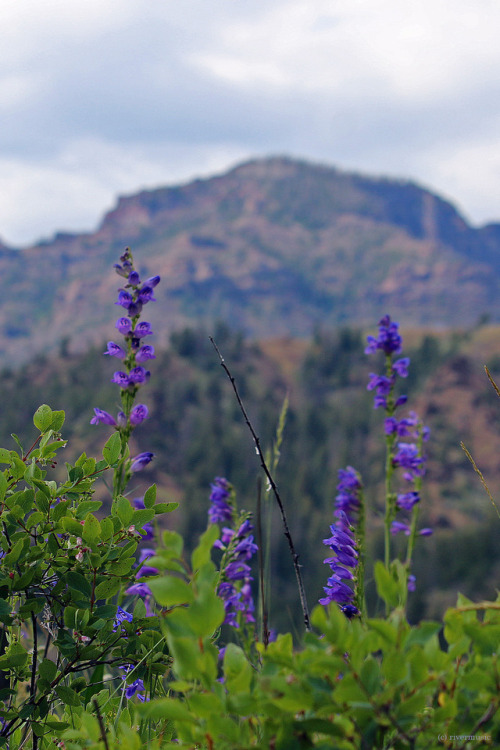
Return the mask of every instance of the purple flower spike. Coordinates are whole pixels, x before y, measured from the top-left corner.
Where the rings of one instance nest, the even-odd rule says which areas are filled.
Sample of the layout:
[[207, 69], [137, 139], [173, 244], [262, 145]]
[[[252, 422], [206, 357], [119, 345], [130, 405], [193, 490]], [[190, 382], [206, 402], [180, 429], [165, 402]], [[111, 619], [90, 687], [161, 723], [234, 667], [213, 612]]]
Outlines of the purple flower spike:
[[134, 426], [138, 425], [145, 420], [148, 416], [148, 409], [146, 405], [142, 404], [138, 404], [131, 410], [130, 417], [130, 423]]
[[115, 426], [116, 422], [114, 418], [109, 413], [98, 408], [94, 408], [95, 415], [90, 421], [91, 424], [97, 424], [101, 423]]
[[151, 452], [143, 452], [134, 457], [131, 464], [130, 469], [133, 473], [141, 470], [147, 466], [152, 460], [155, 454]]
[[136, 362], [144, 362], [150, 359], [154, 359], [156, 358], [153, 346], [147, 345], [143, 345], [138, 351], [136, 355]]
[[377, 340], [372, 336], [367, 336], [368, 345], [365, 350], [366, 354], [375, 353], [378, 349], [383, 350], [385, 354], [400, 353], [402, 346], [402, 339], [398, 330], [398, 323], [392, 322], [390, 316], [386, 314], [379, 322], [379, 334]]
[[233, 515], [233, 510], [228, 501], [230, 497], [230, 485], [227, 479], [220, 477], [216, 477], [213, 484], [211, 484], [211, 489], [210, 500], [211, 504], [208, 513], [210, 523], [222, 523], [231, 522]]
[[126, 351], [122, 347], [111, 341], [107, 343], [107, 349], [103, 354], [116, 357], [120, 359], [125, 359], [126, 355]]

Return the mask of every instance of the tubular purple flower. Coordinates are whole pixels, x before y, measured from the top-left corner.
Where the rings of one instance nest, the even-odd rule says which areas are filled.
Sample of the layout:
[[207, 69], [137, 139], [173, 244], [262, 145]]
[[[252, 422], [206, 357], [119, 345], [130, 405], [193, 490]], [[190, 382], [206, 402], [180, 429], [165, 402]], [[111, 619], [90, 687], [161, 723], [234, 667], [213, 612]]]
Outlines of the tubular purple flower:
[[125, 350], [114, 342], [111, 341], [107, 343], [107, 349], [103, 354], [116, 357], [123, 360], [127, 355]]
[[142, 597], [152, 596], [152, 592], [148, 585], [143, 582], [132, 584], [132, 585], [125, 590], [126, 594], [136, 595]]
[[132, 331], [132, 323], [128, 317], [120, 317], [116, 323], [115, 326], [120, 333], [125, 336]]
[[147, 418], [149, 413], [146, 405], [142, 404], [138, 404], [132, 408], [130, 415], [130, 421], [131, 425], [136, 426], [143, 422]]
[[141, 338], [148, 335], [152, 335], [153, 333], [151, 326], [149, 322], [145, 321], [138, 323], [134, 330], [132, 335], [136, 338], [140, 339]]
[[95, 415], [90, 421], [91, 424], [97, 424], [101, 423], [114, 426], [116, 425], [116, 421], [109, 413], [98, 408], [94, 408]]
[[129, 274], [128, 278], [128, 282], [130, 286], [136, 286], [140, 284], [140, 279], [139, 274], [137, 271], [133, 271]]
[[113, 632], [116, 632], [120, 626], [123, 621], [132, 622], [133, 618], [133, 614], [126, 611], [123, 608], [119, 607], [117, 609], [117, 614], [115, 619], [113, 628]]
[[153, 346], [148, 345], [144, 345], [136, 352], [136, 362], [144, 362], [150, 359], [154, 359], [156, 358]]
[[410, 362], [410, 359], [406, 357], [398, 360], [393, 363], [392, 368], [394, 372], [401, 377], [405, 378], [408, 377], [408, 370]]
[[148, 381], [151, 373], [141, 366], [138, 366], [131, 369], [128, 378], [131, 383], [137, 384], [141, 384]]
[[132, 295], [128, 292], [124, 290], [120, 290], [118, 295], [118, 299], [116, 303], [114, 303], [127, 309], [133, 304], [133, 300]]
[[130, 471], [135, 472], [139, 471], [146, 467], [152, 460], [155, 454], [151, 452], [143, 452], [131, 459]]
[[414, 505], [420, 501], [420, 497], [418, 492], [415, 491], [411, 491], [406, 493], [397, 495], [396, 502], [397, 508], [410, 511], [414, 506]]
[[151, 277], [146, 280], [145, 285], [146, 286], [153, 288], [157, 286], [161, 279], [162, 278], [158, 275], [154, 275], [156, 276]]
[[110, 381], [118, 385], [122, 388], [127, 388], [130, 384], [129, 376], [125, 372], [121, 371], [115, 371]]
[[145, 304], [151, 301], [157, 301], [153, 295], [153, 288], [145, 283], [141, 288], [138, 293], [138, 302]]

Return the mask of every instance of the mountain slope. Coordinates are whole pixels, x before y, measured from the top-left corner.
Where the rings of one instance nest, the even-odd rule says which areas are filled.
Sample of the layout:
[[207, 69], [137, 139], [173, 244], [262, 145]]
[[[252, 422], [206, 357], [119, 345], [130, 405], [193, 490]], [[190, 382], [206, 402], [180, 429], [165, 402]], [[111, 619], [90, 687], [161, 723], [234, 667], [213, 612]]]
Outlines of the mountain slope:
[[253, 336], [306, 335], [317, 325], [325, 327], [344, 322], [371, 324], [387, 311], [400, 321], [433, 325], [469, 325], [485, 314], [500, 320], [500, 224], [474, 230], [448, 202], [409, 182], [372, 178], [285, 158], [269, 158], [244, 164], [223, 175], [178, 186], [146, 191], [120, 199], [95, 232], [86, 234], [58, 234], [51, 240], [18, 251], [0, 247], [0, 271], [3, 280], [0, 313], [1, 361], [23, 362], [33, 353], [71, 337], [71, 347], [80, 349], [109, 335], [112, 304], [119, 281], [110, 268], [125, 246], [131, 246], [143, 275], [161, 274], [163, 283], [156, 289], [159, 303], [151, 308], [151, 321], [163, 335], [188, 323], [209, 326], [221, 319]]

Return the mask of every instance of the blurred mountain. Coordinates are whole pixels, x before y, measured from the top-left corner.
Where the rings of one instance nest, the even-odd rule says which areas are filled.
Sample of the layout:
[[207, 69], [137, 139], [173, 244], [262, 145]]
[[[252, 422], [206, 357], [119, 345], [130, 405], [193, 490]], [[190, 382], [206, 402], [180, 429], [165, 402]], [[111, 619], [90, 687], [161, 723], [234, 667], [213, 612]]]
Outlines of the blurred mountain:
[[120, 199], [95, 232], [83, 234], [60, 234], [29, 248], [15, 249], [0, 245], [0, 271], [3, 283], [0, 310], [0, 361], [6, 364], [27, 361], [33, 353], [59, 346], [79, 350], [110, 336], [111, 307], [121, 280], [110, 269], [126, 246], [131, 246], [144, 277], [158, 273], [163, 277], [149, 318], [164, 344], [170, 332], [188, 324], [209, 326], [221, 320], [255, 338], [286, 335], [305, 336], [316, 328], [341, 324], [373, 325], [386, 311], [402, 323], [435, 327], [470, 325], [480, 319], [500, 320], [500, 223], [473, 229], [450, 203], [411, 182], [363, 176], [288, 158], [271, 158], [247, 162], [222, 175], [179, 186], [143, 191]]

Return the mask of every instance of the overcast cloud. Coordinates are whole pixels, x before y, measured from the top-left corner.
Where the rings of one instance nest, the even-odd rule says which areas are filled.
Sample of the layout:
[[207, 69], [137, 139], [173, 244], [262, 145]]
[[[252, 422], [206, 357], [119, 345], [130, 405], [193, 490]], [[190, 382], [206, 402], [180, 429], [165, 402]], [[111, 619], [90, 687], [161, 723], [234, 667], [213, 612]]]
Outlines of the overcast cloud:
[[93, 230], [119, 195], [220, 172], [249, 157], [288, 154], [367, 173], [414, 179], [453, 201], [470, 222], [500, 221], [500, 2], [494, 0], [139, 0], [0, 0], [0, 235], [7, 244], [24, 245], [62, 230]]

